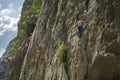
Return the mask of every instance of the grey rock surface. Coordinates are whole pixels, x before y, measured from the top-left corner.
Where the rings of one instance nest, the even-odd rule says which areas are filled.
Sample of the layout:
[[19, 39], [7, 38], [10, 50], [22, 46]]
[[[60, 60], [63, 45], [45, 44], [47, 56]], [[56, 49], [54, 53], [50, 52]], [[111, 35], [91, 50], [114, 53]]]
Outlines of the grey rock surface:
[[[119, 67], [119, 61], [118, 57], [120, 48], [119, 45], [119, 41], [117, 41], [120, 37], [120, 29], [119, 25], [120, 17], [119, 13], [120, 7], [118, 4], [120, 1], [116, 0], [73, 0], [54, 0], [56, 1], [50, 0], [44, 0], [40, 11], [40, 15], [37, 22], [36, 27], [34, 31], [32, 40], [31, 40], [29, 48], [24, 60], [23, 66], [19, 80], [40, 80], [38, 79], [45, 80], [82, 80], [86, 79], [95, 80], [115, 80], [113, 79], [119, 80], [120, 78], [116, 78], [120, 75], [119, 73], [119, 69], [118, 68], [118, 72], [113, 73], [113, 77], [109, 77], [107, 74], [103, 74], [99, 73], [99, 71], [102, 68], [99, 69], [99, 65], [97, 67], [97, 59], [98, 55], [103, 57], [99, 57], [99, 61], [101, 61], [100, 65], [104, 66], [104, 62], [110, 66], [115, 62], [117, 67], [118, 65]], [[57, 51], [58, 45], [57, 47], [56, 41], [59, 37], [65, 44], [68, 48], [65, 58], [65, 60], [63, 61], [56, 59]], [[84, 32], [81, 38], [79, 39], [76, 33], [75, 23], [77, 20], [77, 18], [84, 20], [87, 23], [84, 27]], [[98, 71], [98, 77], [97, 78], [93, 77], [91, 77], [95, 75], [94, 71]], [[112, 56], [111, 57], [111, 59], [106, 59], [108, 58], [103, 56]], [[111, 63], [111, 61], [114, 57], [115, 61]], [[108, 72], [111, 71], [111, 68], [108, 68]], [[103, 70], [107, 68], [108, 67], [103, 67]], [[116, 76], [115, 73], [119, 74]], [[104, 72], [107, 73], [107, 70]], [[106, 54], [110, 53], [110, 55]]]
[[[26, 39], [20, 44], [23, 46], [20, 46], [17, 52], [18, 57], [17, 55], [13, 62], [11, 77], [10, 76], [9, 80], [120, 80], [120, 46], [120, 4], [119, 6], [120, 2], [119, 0], [43, 0], [37, 22], [36, 21], [34, 22], [36, 26], [33, 33], [32, 38], [30, 42], [26, 43]], [[78, 21], [78, 18], [80, 21], [80, 19], [85, 21], [85, 25], [83, 27], [84, 30], [81, 38], [78, 38], [77, 33], [77, 29], [75, 25], [76, 21]], [[28, 31], [31, 31], [31, 27], [27, 26]], [[25, 49], [25, 45], [29, 45], [29, 47]], [[30, 19], [34, 20], [32, 16], [30, 16]], [[25, 4], [27, 4], [31, 5], [32, 4], [26, 2]], [[25, 9], [23, 7], [23, 13]], [[21, 57], [21, 54], [25, 54], [23, 55]]]

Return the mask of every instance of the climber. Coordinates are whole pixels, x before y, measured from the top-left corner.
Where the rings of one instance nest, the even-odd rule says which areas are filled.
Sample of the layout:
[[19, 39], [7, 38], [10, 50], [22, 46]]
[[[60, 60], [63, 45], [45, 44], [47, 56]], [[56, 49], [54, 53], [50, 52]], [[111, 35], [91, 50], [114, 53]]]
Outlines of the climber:
[[80, 20], [76, 22], [76, 26], [78, 30], [77, 32], [79, 39], [82, 35], [83, 31], [83, 25], [84, 21]]

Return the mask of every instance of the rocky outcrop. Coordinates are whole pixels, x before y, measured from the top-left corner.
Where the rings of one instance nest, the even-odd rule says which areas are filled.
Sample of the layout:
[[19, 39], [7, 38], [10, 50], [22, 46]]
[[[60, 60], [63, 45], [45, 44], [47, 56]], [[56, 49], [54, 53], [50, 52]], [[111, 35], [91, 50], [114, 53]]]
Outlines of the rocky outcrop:
[[[12, 63], [11, 70], [12, 70], [10, 76], [9, 80], [120, 80], [120, 61], [119, 57], [120, 51], [120, 26], [119, 28], [120, 22], [120, 11], [119, 0], [64, 0], [43, 0], [37, 22], [32, 18], [36, 18], [36, 15], [32, 15], [35, 13], [31, 13], [29, 17], [24, 17], [20, 20], [26, 20], [28, 21], [23, 23], [25, 26], [27, 22], [27, 28], [25, 28], [26, 32], [26, 36], [20, 46], [17, 51], [17, 55]], [[80, 20], [81, 19], [85, 21], [85, 25], [83, 27], [84, 31], [81, 38], [78, 38], [77, 33], [77, 29], [75, 25], [76, 21]], [[30, 44], [27, 37], [27, 40], [26, 37], [30, 35], [33, 30], [32, 39], [31, 37]], [[31, 23], [30, 22], [34, 23], [35, 30], [34, 28], [34, 31]], [[31, 4], [29, 2], [29, 5], [33, 5], [35, 3]], [[27, 45], [29, 45], [29, 47], [24, 47]], [[29, 7], [25, 8], [29, 10]], [[25, 12], [23, 7], [23, 13]], [[24, 29], [24, 27], [23, 28], [20, 29]]]
[[93, 65], [92, 66], [91, 71], [89, 73], [89, 80], [119, 80], [120, 78], [120, 58], [119, 57], [111, 56], [98, 56], [100, 57], [96, 57], [96, 58]]

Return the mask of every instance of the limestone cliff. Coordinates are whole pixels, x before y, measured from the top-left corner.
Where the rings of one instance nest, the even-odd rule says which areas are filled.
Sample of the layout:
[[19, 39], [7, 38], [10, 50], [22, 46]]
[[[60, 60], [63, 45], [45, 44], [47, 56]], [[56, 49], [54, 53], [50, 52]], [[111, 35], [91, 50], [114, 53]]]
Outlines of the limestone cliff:
[[[23, 66], [19, 80], [80, 80], [84, 79], [95, 80], [120, 80], [120, 62], [119, 58], [120, 50], [120, 17], [120, 7], [119, 5], [120, 1], [116, 0], [62, 0], [44, 0], [40, 11], [40, 15], [37, 22], [36, 27], [34, 31], [32, 39], [29, 45], [29, 48], [25, 57], [24, 61]], [[85, 21], [86, 21], [86, 25], [84, 27], [84, 32], [81, 38], [79, 39], [76, 33], [75, 22], [77, 19], [81, 19]], [[60, 51], [64, 49], [63, 45], [67, 47], [66, 51]], [[61, 39], [58, 41], [56, 40]], [[56, 43], [59, 42], [61, 43]], [[62, 49], [60, 48], [63, 47]]]
[[[118, 0], [43, 0], [39, 15], [37, 21], [37, 22], [32, 19], [36, 26], [32, 35], [32, 37], [30, 41], [28, 49], [24, 47], [26, 44], [24, 41], [27, 39], [24, 39], [22, 44], [23, 46], [19, 48], [19, 50], [17, 50], [17, 54], [20, 55], [23, 53], [26, 53], [21, 57], [23, 62], [21, 64], [19, 60], [20, 56], [16, 56], [12, 64], [14, 64], [11, 69], [12, 69], [11, 78], [10, 76], [9, 80], [120, 80], [120, 25], [120, 1]], [[76, 21], [77, 21], [81, 19], [85, 21], [85, 25], [83, 27], [84, 31], [81, 38], [78, 38], [76, 30], [77, 30], [76, 26], [75, 25]], [[32, 22], [28, 20], [30, 19], [30, 18], [24, 17], [24, 18], [20, 20], [23, 20], [27, 18], [27, 20], [28, 21], [23, 23], [25, 26], [27, 22], [27, 24], [27, 28], [29, 27], [28, 23]], [[25, 49], [25, 52], [22, 51], [22, 47]], [[28, 3], [31, 7], [33, 4]], [[21, 67], [18, 69], [19, 65]], [[25, 1], [29, 1], [31, 0], [27, 0]]]

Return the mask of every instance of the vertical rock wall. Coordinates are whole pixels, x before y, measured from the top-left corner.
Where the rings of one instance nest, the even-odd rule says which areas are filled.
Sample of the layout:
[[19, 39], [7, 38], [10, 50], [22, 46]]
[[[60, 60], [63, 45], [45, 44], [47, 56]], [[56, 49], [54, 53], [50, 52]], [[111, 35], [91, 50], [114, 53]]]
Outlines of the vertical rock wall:
[[[40, 16], [38, 19], [36, 27], [31, 41], [29, 47], [28, 51], [25, 57], [23, 66], [19, 80], [84, 80], [88, 78], [88, 79], [93, 80], [115, 80], [113, 79], [119, 80], [120, 78], [116, 78], [115, 73], [119, 75], [120, 72], [112, 70], [113, 67], [118, 70], [120, 69], [116, 66], [119, 66], [119, 56], [120, 44], [119, 46], [120, 39], [119, 41], [120, 35], [119, 37], [120, 31], [119, 23], [120, 17], [119, 12], [120, 6], [118, 5], [120, 1], [116, 0], [73, 0], [54, 0], [56, 1], [50, 0], [44, 0], [40, 12]], [[84, 33], [83, 33], [81, 38], [79, 39], [76, 32], [75, 23], [78, 19], [83, 19], [86, 23], [84, 27]], [[59, 45], [58, 47], [57, 43], [57, 39], [60, 39], [67, 47], [67, 51], [64, 56], [60, 57], [62, 59], [57, 59], [59, 47], [62, 47]], [[112, 67], [103, 73], [98, 71], [107, 69], [107, 66], [103, 67], [99, 67], [99, 65], [107, 65]], [[107, 71], [113, 71], [113, 74], [112, 72], [113, 77], [108, 77], [109, 73]], [[116, 65], [112, 66], [110, 66], [114, 63], [115, 61]], [[100, 61], [100, 64], [97, 63]], [[97, 74], [94, 72], [98, 72]], [[114, 60], [114, 62], [111, 61]]]
[[[17, 56], [15, 60], [14, 64], [18, 64], [18, 66], [14, 68], [13, 66], [13, 70], [11, 74], [10, 73], [11, 77], [9, 80], [88, 80], [120, 80], [120, 61], [119, 57], [120, 53], [120, 14], [120, 5], [119, 7], [120, 1], [118, 0], [66, 0], [43, 0], [42, 4], [34, 32], [33, 33], [32, 38], [29, 44], [29, 47], [25, 53], [25, 57], [22, 57], [22, 62], [24, 58], [24, 62], [19, 64], [19, 60], [20, 56]], [[75, 25], [76, 21], [78, 21], [79, 20], [83, 20], [85, 21], [85, 25], [83, 27], [84, 31], [81, 38], [78, 38], [77, 33], [77, 29]], [[20, 47], [20, 52], [18, 50], [18, 55], [19, 55], [24, 52], [22, 51], [21, 51], [23, 47]], [[25, 43], [23, 43], [23, 45], [25, 48]], [[19, 70], [17, 70], [19, 66], [20, 66]], [[31, 4], [29, 3], [25, 2], [27, 3], [25, 4]], [[24, 11], [25, 7], [24, 9], [23, 7], [23, 13]]]

